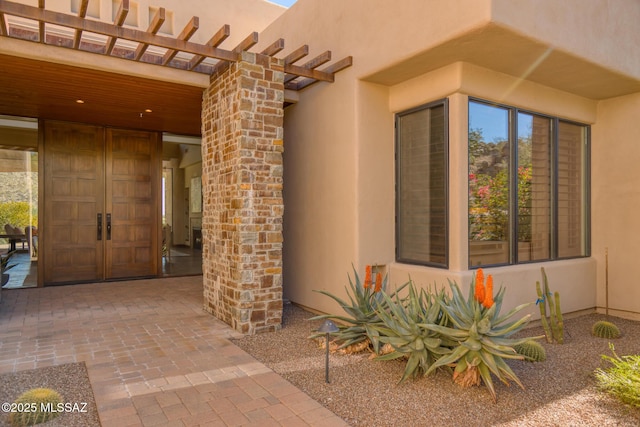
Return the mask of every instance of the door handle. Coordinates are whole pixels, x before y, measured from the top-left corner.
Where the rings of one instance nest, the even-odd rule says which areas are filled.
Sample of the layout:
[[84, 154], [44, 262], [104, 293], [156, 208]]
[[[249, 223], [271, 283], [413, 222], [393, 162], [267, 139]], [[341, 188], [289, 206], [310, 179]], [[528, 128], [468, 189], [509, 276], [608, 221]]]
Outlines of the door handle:
[[99, 213], [97, 215], [97, 240], [100, 241], [102, 240], [102, 215], [103, 214]]
[[106, 238], [107, 240], [111, 240], [111, 215], [112, 214], [108, 213], [106, 215]]

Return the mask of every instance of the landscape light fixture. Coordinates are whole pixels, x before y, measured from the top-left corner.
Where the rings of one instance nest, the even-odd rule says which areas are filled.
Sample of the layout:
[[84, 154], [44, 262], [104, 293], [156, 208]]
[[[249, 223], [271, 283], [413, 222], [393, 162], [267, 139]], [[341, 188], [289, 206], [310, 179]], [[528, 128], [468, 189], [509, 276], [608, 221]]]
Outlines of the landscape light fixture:
[[324, 321], [324, 322], [318, 330], [318, 332], [325, 333], [326, 335], [326, 343], [325, 347], [326, 351], [325, 366], [325, 379], [326, 383], [329, 383], [329, 335], [339, 331], [339, 329], [333, 321], [328, 319]]

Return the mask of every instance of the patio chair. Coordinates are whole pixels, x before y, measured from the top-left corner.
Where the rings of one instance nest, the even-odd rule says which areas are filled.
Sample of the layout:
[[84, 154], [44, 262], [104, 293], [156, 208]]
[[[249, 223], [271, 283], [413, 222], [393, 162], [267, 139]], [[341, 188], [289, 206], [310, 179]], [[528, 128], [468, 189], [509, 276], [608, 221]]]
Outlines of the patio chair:
[[4, 228], [5, 228], [5, 234], [11, 236], [9, 238], [11, 250], [17, 250], [17, 243], [20, 242], [22, 243], [22, 249], [25, 250], [25, 244], [27, 241], [26, 236], [20, 228], [14, 227], [10, 224], [6, 224]]

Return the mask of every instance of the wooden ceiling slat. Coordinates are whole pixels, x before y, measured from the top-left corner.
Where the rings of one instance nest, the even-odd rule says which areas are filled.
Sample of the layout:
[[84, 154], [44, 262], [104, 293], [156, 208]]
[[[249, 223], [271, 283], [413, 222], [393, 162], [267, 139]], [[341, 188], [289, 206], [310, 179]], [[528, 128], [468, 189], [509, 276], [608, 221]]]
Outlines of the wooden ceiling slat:
[[[331, 59], [331, 51], [326, 51], [309, 61], [302, 65], [303, 68], [308, 69], [314, 69], [330, 61]], [[285, 77], [284, 83], [285, 84], [297, 78], [297, 75], [290, 74]]]
[[[178, 36], [177, 38], [181, 40], [189, 40], [192, 36], [199, 28], [199, 19], [197, 16], [193, 16], [189, 22]], [[162, 65], [166, 65], [175, 57], [178, 52], [175, 50], [168, 50], [163, 57], [162, 61]]]
[[100, 21], [88, 20], [73, 16], [32, 7], [27, 5], [15, 3], [5, 0], [0, 0], [0, 12], [24, 18], [71, 28], [128, 40], [140, 43], [147, 43], [167, 49], [172, 49], [219, 59], [226, 61], [237, 61], [239, 53], [206, 46], [195, 43], [147, 33], [143, 31], [122, 27], [117, 27], [112, 24]]
[[295, 50], [285, 57], [284, 60], [285, 65], [290, 64], [292, 64], [296, 62], [302, 58], [308, 55], [309, 51], [309, 47], [308, 45], [304, 45], [299, 48]]
[[[230, 26], [225, 23], [207, 43], [207, 45], [215, 48], [219, 46], [225, 40], [230, 36]], [[195, 55], [190, 61], [187, 68], [188, 70], [192, 70], [204, 60], [204, 57], [200, 55]]]
[[261, 54], [269, 56], [273, 56], [275, 55], [284, 49], [285, 45], [285, 43], [284, 39], [280, 38], [261, 52]]
[[[164, 7], [160, 7], [156, 12], [146, 32], [151, 35], [155, 35], [159, 30], [164, 23], [166, 18], [166, 11]], [[139, 61], [144, 53], [147, 49], [150, 43], [140, 43], [137, 48], [135, 53], [134, 60]]]
[[[121, 27], [124, 23], [128, 14], [129, 10], [129, 0], [122, 0], [114, 21], [114, 26]], [[105, 55], [111, 55], [114, 46], [117, 39], [116, 37], [109, 37], [105, 45]]]
[[[89, 0], [82, 0], [81, 3], [80, 8], [78, 12], [78, 17], [83, 18], [85, 17], [88, 9], [88, 6]], [[73, 49], [77, 49], [79, 48], [82, 35], [82, 30], [76, 28], [74, 38]]]
[[[4, 55], [0, 55], [0, 114], [99, 124], [135, 129], [157, 130], [186, 135], [199, 135], [203, 88], [76, 67]], [[153, 109], [153, 113], [145, 113], [143, 119], [138, 115], [147, 108]], [[75, 99], [84, 99], [84, 104], [76, 104]]]

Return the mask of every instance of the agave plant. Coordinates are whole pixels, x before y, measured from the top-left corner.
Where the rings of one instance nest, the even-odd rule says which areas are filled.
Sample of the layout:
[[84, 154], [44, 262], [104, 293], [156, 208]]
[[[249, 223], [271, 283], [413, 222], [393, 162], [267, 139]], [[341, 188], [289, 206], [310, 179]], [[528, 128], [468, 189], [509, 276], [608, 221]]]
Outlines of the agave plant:
[[425, 374], [430, 366], [439, 358], [451, 352], [448, 346], [455, 344], [454, 342], [440, 337], [438, 333], [426, 328], [421, 325], [428, 324], [444, 325], [446, 319], [441, 309], [441, 305], [435, 300], [444, 296], [444, 290], [437, 294], [427, 293], [423, 288], [418, 292], [412, 282], [410, 282], [407, 300], [401, 300], [396, 296], [395, 301], [387, 295], [382, 294], [384, 305], [378, 303], [378, 315], [382, 323], [371, 325], [373, 329], [379, 333], [379, 341], [390, 345], [393, 350], [386, 354], [378, 356], [375, 360], [391, 360], [403, 357], [408, 358], [404, 373], [400, 381], [400, 383], [410, 377], [415, 377], [419, 374]]
[[522, 384], [510, 367], [506, 364], [505, 359], [514, 359], [523, 360], [524, 357], [515, 351], [514, 346], [542, 337], [514, 339], [509, 337], [521, 329], [529, 320], [530, 314], [516, 321], [508, 320], [529, 304], [520, 305], [504, 315], [499, 315], [506, 288], [501, 288], [494, 298], [492, 288], [492, 277], [488, 277], [486, 289], [481, 269], [472, 283], [466, 300], [457, 284], [450, 281], [451, 297], [442, 301], [442, 309], [452, 326], [425, 323], [420, 326], [438, 333], [444, 338], [457, 342], [451, 353], [440, 358], [430, 366], [425, 375], [440, 367], [456, 365], [453, 376], [455, 382], [463, 386], [480, 385], [480, 378], [487, 387], [494, 401], [496, 401], [496, 394], [492, 380], [491, 373], [506, 384], [511, 380], [523, 388]]
[[[349, 288], [345, 287], [349, 301], [344, 300], [324, 290], [315, 290], [335, 300], [347, 314], [347, 316], [328, 314], [316, 316], [309, 320], [332, 319], [338, 322], [339, 331], [333, 334], [339, 343], [339, 349], [354, 346], [367, 340], [371, 342], [374, 352], [378, 353], [380, 349], [378, 334], [371, 326], [381, 322], [376, 308], [380, 307], [384, 308], [386, 303], [383, 296], [387, 287], [388, 277], [382, 278], [379, 273], [374, 284], [371, 278], [371, 266], [366, 266], [365, 281], [361, 281], [354, 266], [354, 281], [349, 275]], [[406, 286], [408, 281], [389, 295], [393, 297]], [[324, 335], [319, 332], [308, 337], [313, 339]]]

